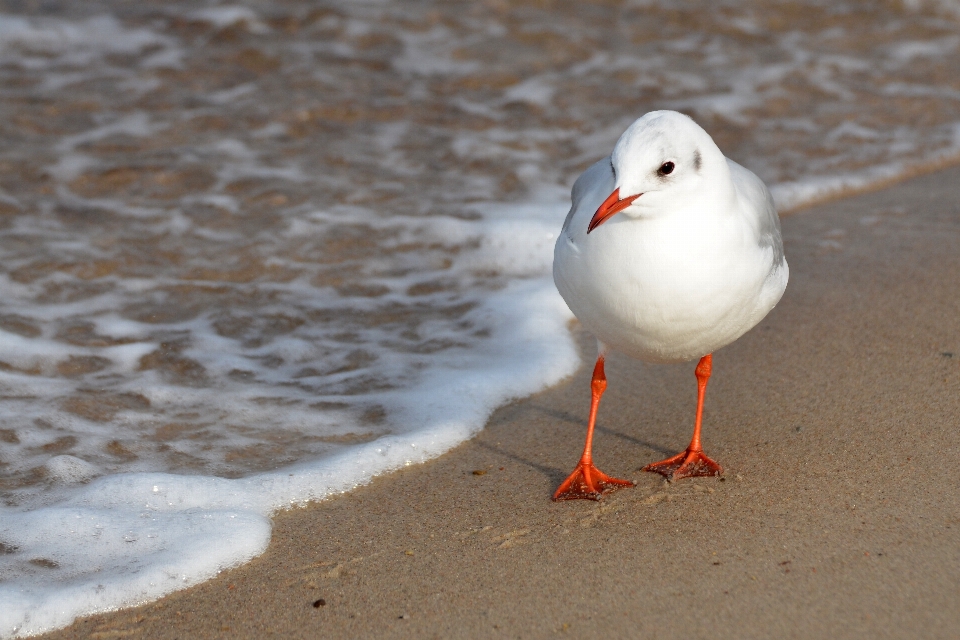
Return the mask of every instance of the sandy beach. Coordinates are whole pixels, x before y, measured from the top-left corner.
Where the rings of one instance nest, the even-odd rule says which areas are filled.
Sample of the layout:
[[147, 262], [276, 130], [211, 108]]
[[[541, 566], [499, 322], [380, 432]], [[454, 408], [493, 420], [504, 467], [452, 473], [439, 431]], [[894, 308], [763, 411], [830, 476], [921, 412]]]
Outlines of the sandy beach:
[[[716, 353], [705, 413], [705, 451], [725, 466], [724, 477], [668, 482], [638, 469], [685, 446], [691, 431], [695, 399], [694, 365], [650, 366], [614, 356], [608, 365], [609, 388], [600, 409], [595, 456], [601, 470], [638, 482], [600, 502], [552, 502], [549, 495], [571, 469], [581, 450], [588, 407], [590, 366], [555, 388], [499, 409], [479, 436], [432, 462], [391, 474], [338, 498], [276, 515], [271, 546], [261, 557], [205, 583], [138, 608], [83, 619], [43, 638], [255, 638], [445, 637], [818, 638], [954, 638], [960, 635], [960, 477], [953, 471], [960, 460], [960, 295], [960, 168], [952, 168], [889, 188], [798, 212], [782, 221], [791, 278], [785, 297], [767, 319], [737, 342]], [[593, 339], [574, 325], [585, 362], [593, 359]]]

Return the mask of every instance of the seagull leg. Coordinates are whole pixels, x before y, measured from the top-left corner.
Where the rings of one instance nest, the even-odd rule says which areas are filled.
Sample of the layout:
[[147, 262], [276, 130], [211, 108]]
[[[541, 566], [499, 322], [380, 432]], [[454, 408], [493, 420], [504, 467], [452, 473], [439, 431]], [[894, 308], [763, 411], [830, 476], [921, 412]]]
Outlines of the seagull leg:
[[596, 363], [591, 384], [592, 398], [585, 447], [581, 458], [575, 470], [558, 488], [553, 496], [553, 500], [584, 499], [599, 500], [603, 494], [621, 487], [634, 486], [632, 481], [613, 478], [599, 471], [592, 463], [592, 442], [596, 418], [600, 399], [607, 385], [604, 369], [604, 357], [601, 353]]
[[685, 451], [664, 460], [647, 465], [642, 470], [659, 473], [670, 479], [675, 480], [687, 477], [716, 476], [722, 473], [722, 467], [703, 453], [701, 442], [701, 426], [703, 406], [707, 384], [712, 370], [712, 354], [707, 354], [701, 358], [696, 369], [696, 375], [698, 382], [698, 400], [694, 433], [690, 444]]

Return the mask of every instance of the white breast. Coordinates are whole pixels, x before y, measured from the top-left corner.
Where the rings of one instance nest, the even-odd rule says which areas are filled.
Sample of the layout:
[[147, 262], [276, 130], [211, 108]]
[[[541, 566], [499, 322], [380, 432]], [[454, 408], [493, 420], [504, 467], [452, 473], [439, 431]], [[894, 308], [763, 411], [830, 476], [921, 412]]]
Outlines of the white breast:
[[554, 279], [563, 298], [585, 328], [610, 347], [634, 357], [655, 362], [676, 362], [696, 359], [728, 344], [757, 324], [778, 303], [787, 283], [788, 269], [783, 255], [776, 215], [765, 187], [753, 174], [731, 162], [731, 173], [738, 186], [736, 204], [721, 211], [705, 210], [703, 202], [672, 212], [668, 217], [640, 218], [618, 215], [588, 235], [585, 230], [594, 212], [612, 190], [614, 181], [608, 158], [592, 166], [575, 186], [573, 207], [555, 247]]

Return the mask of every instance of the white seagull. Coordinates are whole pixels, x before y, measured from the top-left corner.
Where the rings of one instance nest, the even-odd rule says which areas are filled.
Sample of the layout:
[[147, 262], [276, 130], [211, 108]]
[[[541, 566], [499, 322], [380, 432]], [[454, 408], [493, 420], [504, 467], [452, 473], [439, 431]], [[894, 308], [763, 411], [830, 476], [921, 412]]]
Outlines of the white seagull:
[[572, 205], [555, 246], [553, 273], [559, 293], [584, 327], [597, 337], [599, 353], [592, 378], [592, 398], [585, 449], [576, 469], [558, 488], [552, 499], [600, 498], [603, 493], [633, 483], [604, 475], [592, 463], [592, 439], [599, 401], [605, 389], [604, 359], [608, 348], [648, 362], [665, 363], [697, 360], [698, 400], [693, 438], [685, 452], [643, 468], [674, 479], [721, 474], [722, 468], [703, 453], [700, 436], [704, 396], [711, 370], [712, 352], [736, 340], [765, 317], [779, 301], [789, 280], [778, 216], [768, 189], [755, 174], [725, 157], [708, 134], [688, 116], [672, 111], [653, 111], [636, 120], [619, 138], [611, 155], [593, 164], [577, 180], [572, 191]]

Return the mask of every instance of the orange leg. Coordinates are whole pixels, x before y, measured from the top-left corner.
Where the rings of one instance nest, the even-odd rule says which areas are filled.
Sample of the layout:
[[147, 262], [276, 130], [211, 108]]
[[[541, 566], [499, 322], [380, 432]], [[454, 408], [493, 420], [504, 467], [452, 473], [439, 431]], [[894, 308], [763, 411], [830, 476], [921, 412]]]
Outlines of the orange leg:
[[712, 370], [712, 354], [707, 354], [701, 358], [696, 369], [696, 375], [698, 382], [698, 400], [694, 433], [690, 444], [685, 451], [667, 459], [647, 465], [643, 470], [658, 473], [674, 480], [687, 477], [712, 476], [720, 475], [723, 471], [721, 466], [703, 453], [701, 442], [701, 426], [703, 406], [707, 384]]
[[575, 470], [558, 488], [553, 496], [553, 500], [584, 499], [599, 500], [603, 494], [618, 488], [635, 485], [631, 481], [612, 478], [598, 470], [592, 463], [592, 442], [596, 418], [600, 399], [607, 385], [604, 369], [604, 357], [600, 354], [596, 363], [591, 384], [592, 398], [585, 447], [581, 458]]

